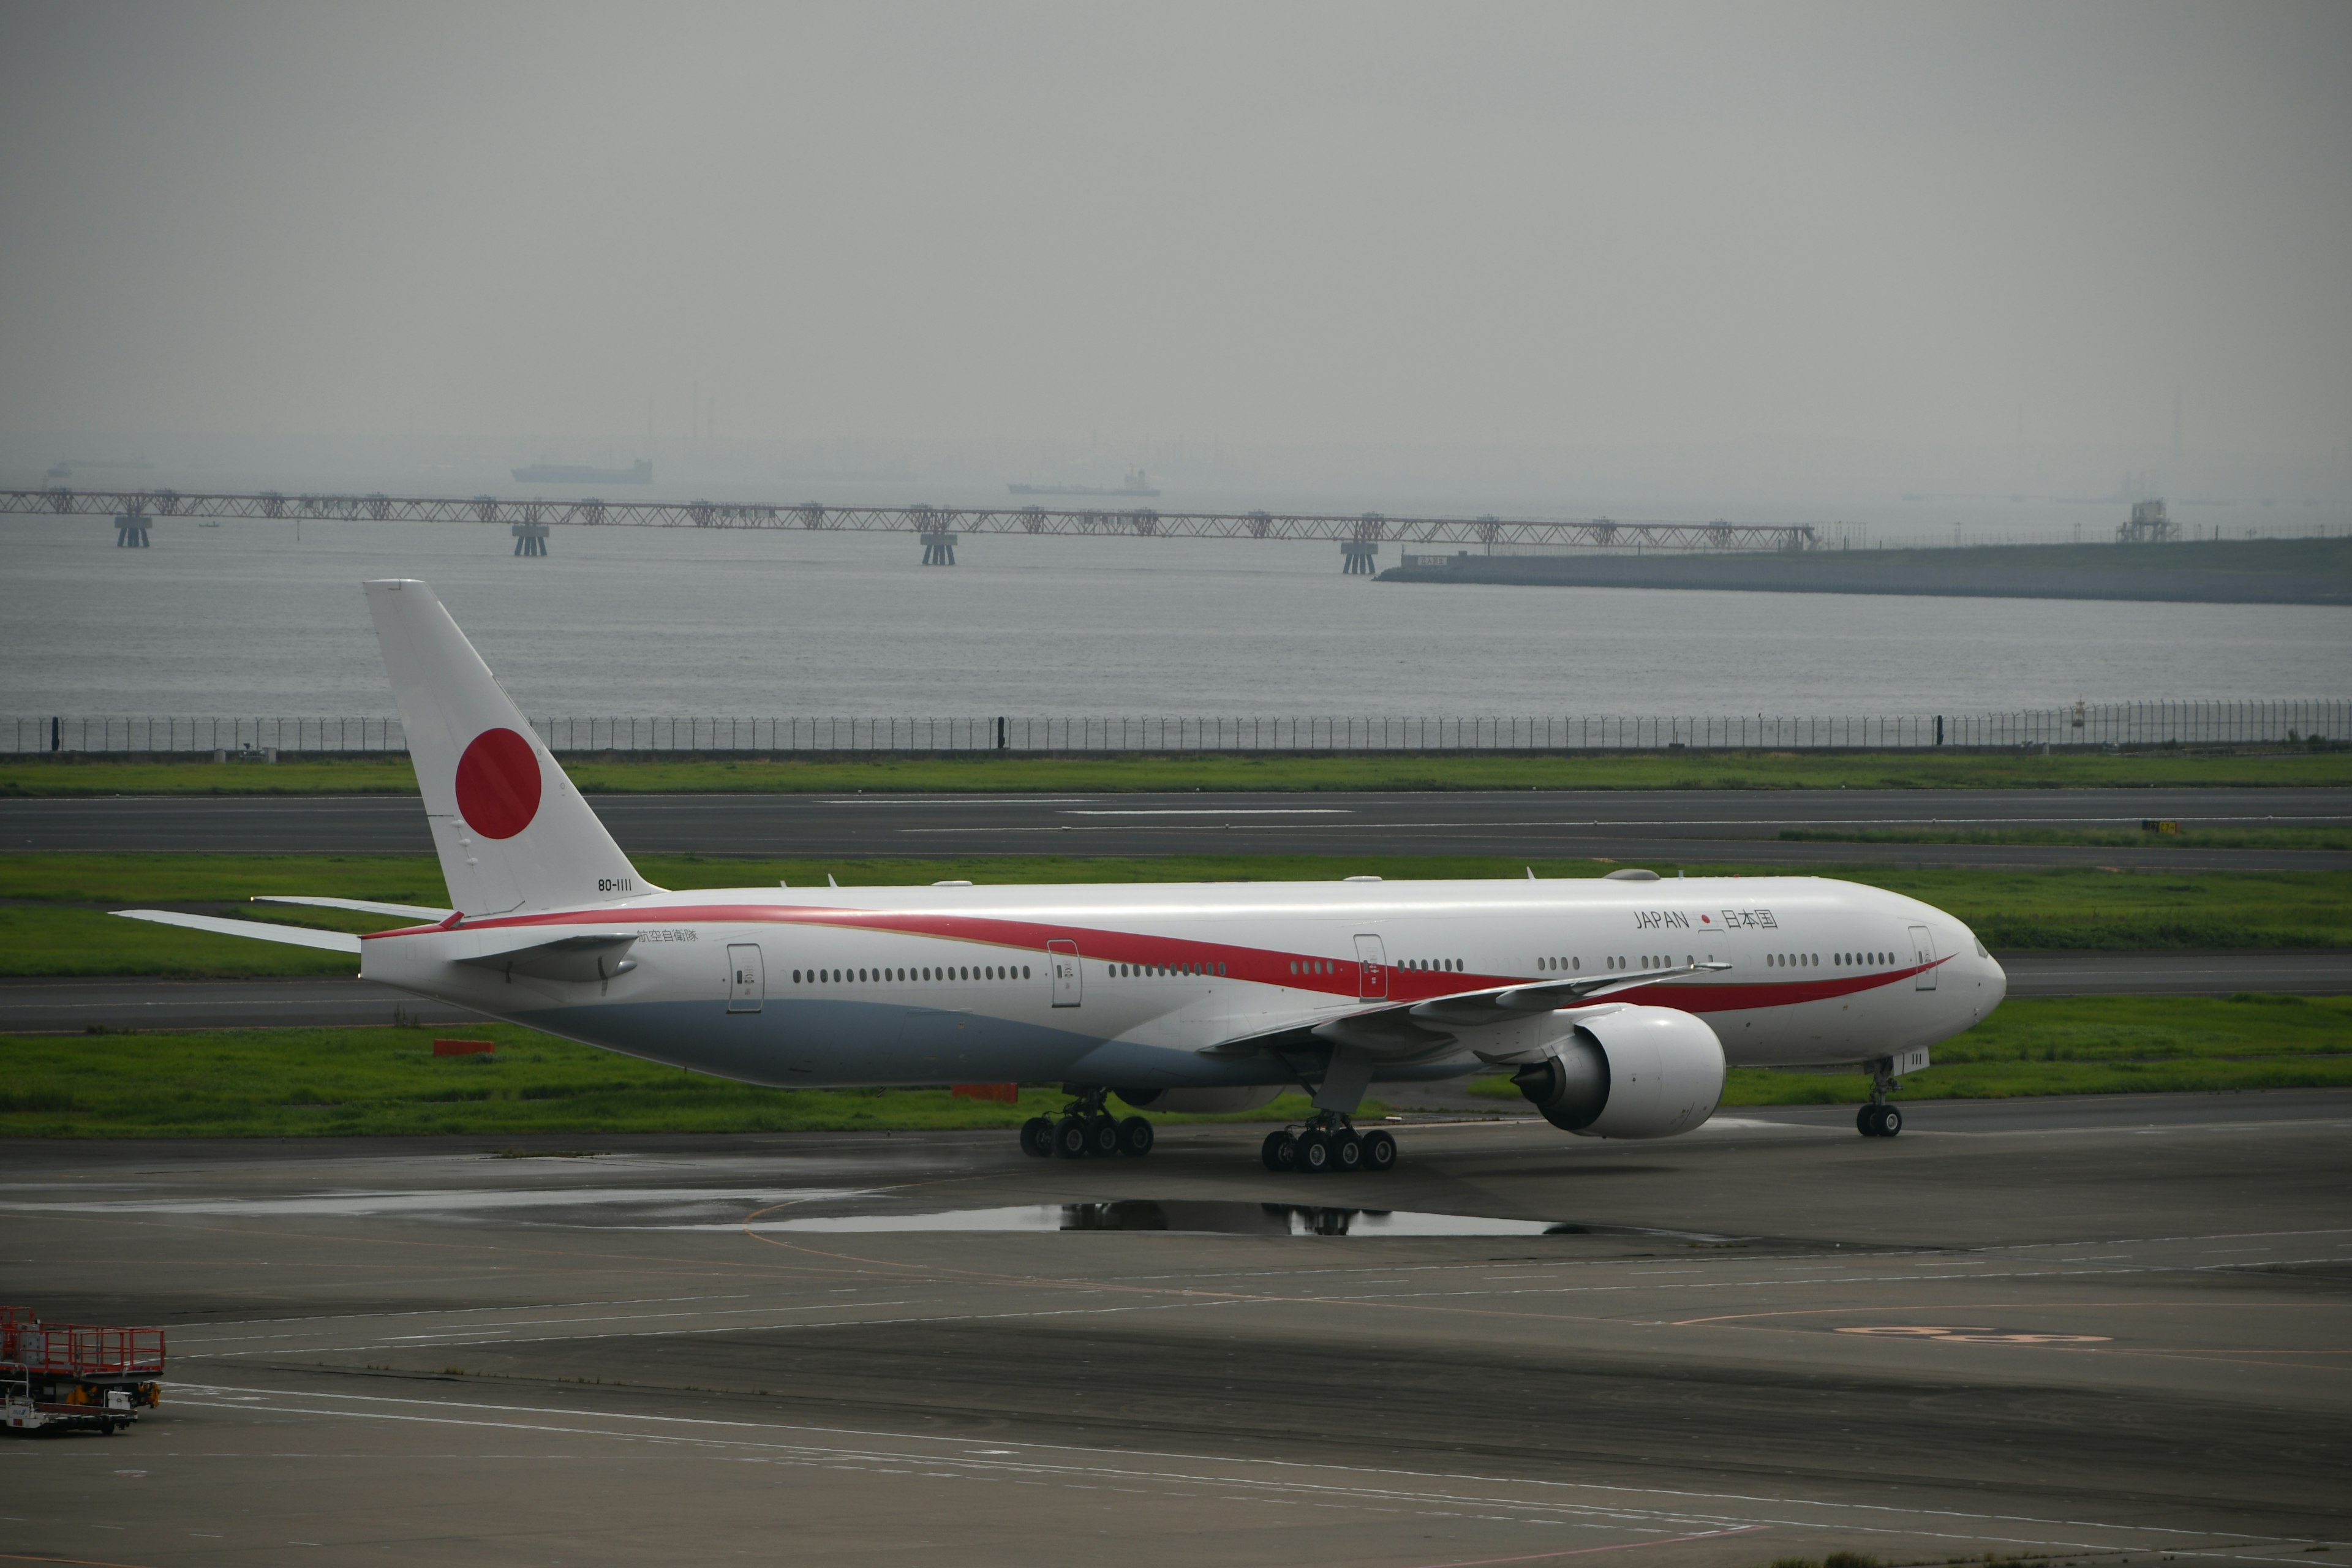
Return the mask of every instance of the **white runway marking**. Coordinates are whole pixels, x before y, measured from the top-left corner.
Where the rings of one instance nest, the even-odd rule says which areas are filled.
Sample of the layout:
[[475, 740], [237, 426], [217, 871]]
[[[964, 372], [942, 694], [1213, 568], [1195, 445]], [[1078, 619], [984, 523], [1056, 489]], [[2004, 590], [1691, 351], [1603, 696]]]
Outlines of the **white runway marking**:
[[1328, 807], [1233, 807], [1229, 808], [1091, 808], [1066, 810], [1057, 814], [1066, 816], [1120, 817], [1251, 816], [1336, 815], [1354, 815], [1349, 808]]

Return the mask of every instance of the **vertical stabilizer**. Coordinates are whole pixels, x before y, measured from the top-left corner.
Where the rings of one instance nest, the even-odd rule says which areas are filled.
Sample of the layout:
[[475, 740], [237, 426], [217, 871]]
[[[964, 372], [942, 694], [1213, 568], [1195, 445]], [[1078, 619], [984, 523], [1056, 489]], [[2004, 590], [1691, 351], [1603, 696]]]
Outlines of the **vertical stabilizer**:
[[650, 890], [538, 738], [428, 584], [417, 580], [371, 581], [363, 585], [453, 905], [468, 916], [607, 901]]

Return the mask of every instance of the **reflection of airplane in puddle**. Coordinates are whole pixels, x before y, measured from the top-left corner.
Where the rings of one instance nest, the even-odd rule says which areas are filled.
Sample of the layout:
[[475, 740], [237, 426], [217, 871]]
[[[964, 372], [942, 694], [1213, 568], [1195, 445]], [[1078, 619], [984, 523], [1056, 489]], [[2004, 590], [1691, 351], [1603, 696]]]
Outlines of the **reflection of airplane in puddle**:
[[1150, 1231], [1204, 1234], [1284, 1236], [1476, 1236], [1588, 1234], [1582, 1226], [1405, 1211], [1204, 1200], [1120, 1200], [1060, 1205], [1063, 1231]]
[[[1596, 1226], [1454, 1214], [1209, 1200], [1129, 1200], [1053, 1205], [1041, 1204], [914, 1213], [881, 1211], [850, 1215], [754, 1218], [744, 1225], [755, 1231], [849, 1233], [962, 1232], [967, 1233], [1115, 1232], [1275, 1237], [1511, 1237], [1588, 1235]], [[1728, 1239], [1690, 1233], [1597, 1226], [1606, 1232], [1687, 1241]]]
[[405, 917], [419, 922], [367, 936], [155, 910], [121, 911], [135, 918], [356, 953], [366, 977], [609, 1049], [746, 1081], [789, 1087], [1025, 1081], [1071, 1085], [1072, 1106], [1022, 1131], [1030, 1153], [1067, 1157], [1147, 1153], [1150, 1122], [1108, 1111], [1112, 1092], [1139, 1110], [1244, 1110], [1303, 1085], [1316, 1107], [1305, 1126], [1270, 1133], [1263, 1155], [1275, 1170], [1387, 1169], [1398, 1156], [1392, 1134], [1350, 1121], [1370, 1084], [1505, 1069], [1553, 1125], [1590, 1136], [1651, 1139], [1689, 1131], [1714, 1114], [1728, 1067], [1862, 1067], [1875, 1085], [1857, 1121], [1865, 1134], [1893, 1135], [1901, 1116], [1885, 1099], [1897, 1074], [1926, 1067], [1928, 1047], [1970, 1027], [2004, 996], [2005, 975], [1962, 922], [1926, 904], [1879, 889], [1816, 878], [1675, 879], [1624, 868], [1598, 879], [1043, 886], [659, 890], [639, 876], [425, 583], [387, 580], [365, 588], [454, 910], [321, 897], [270, 899]]

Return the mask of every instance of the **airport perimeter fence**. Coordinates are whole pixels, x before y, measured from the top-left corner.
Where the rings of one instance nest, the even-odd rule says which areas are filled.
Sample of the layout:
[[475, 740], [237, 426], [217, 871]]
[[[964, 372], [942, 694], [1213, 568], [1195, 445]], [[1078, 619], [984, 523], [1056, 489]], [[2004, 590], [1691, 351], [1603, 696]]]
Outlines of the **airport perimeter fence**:
[[[1103, 753], [1552, 752], [1666, 750], [1910, 750], [2240, 744], [2352, 740], [2352, 700], [2108, 704], [1976, 715], [1660, 718], [1629, 716], [1191, 718], [907, 718], [554, 717], [531, 721], [537, 734], [558, 754], [645, 753], [746, 755], [1009, 752], [1034, 754]], [[54, 717], [0, 720], [0, 753], [155, 754], [218, 752], [225, 755], [405, 753], [400, 721], [389, 718]]]

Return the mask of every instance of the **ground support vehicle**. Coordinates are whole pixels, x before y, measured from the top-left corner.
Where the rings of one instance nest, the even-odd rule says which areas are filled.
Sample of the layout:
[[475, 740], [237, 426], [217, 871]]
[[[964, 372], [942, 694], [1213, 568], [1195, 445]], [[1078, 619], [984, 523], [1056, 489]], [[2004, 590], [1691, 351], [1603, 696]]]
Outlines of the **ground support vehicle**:
[[16, 1431], [85, 1430], [112, 1436], [160, 1402], [160, 1377], [164, 1366], [165, 1333], [160, 1327], [119, 1327], [40, 1322], [27, 1308], [0, 1306], [0, 1426]]

